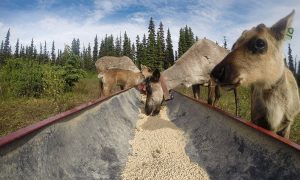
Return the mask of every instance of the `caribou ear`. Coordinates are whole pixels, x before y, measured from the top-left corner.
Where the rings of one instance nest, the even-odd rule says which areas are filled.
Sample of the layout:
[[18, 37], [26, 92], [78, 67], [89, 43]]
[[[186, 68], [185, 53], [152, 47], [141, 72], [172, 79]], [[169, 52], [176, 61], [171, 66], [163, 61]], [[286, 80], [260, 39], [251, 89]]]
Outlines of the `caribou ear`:
[[156, 68], [152, 75], [152, 80], [155, 82], [159, 82], [160, 76], [160, 71], [157, 69]]
[[295, 14], [295, 10], [293, 10], [290, 14], [280, 20], [271, 27], [271, 30], [274, 37], [278, 40], [283, 40], [285, 36], [286, 31], [287, 33], [288, 28], [290, 28]]

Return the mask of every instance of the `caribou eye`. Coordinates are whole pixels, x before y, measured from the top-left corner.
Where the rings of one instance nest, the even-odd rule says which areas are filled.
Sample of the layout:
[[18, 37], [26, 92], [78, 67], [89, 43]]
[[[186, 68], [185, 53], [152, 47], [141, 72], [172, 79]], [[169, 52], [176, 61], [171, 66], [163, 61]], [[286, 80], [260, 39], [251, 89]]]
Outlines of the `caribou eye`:
[[267, 49], [267, 44], [265, 40], [258, 38], [253, 39], [251, 42], [250, 40], [249, 49], [250, 50], [254, 53], [264, 53]]
[[265, 41], [261, 39], [257, 39], [255, 43], [255, 48], [258, 50], [264, 49], [266, 45]]

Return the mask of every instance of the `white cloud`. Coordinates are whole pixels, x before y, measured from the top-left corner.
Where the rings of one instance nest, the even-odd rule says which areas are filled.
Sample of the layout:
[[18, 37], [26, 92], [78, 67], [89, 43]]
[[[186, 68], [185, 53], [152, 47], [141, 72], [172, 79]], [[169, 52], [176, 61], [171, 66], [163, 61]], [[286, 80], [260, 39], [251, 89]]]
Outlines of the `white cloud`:
[[[9, 26], [11, 29], [11, 40], [13, 47], [17, 37], [22, 43], [29, 44], [33, 37], [37, 45], [45, 40], [50, 44], [54, 39], [56, 43], [56, 48], [63, 48], [65, 43], [70, 43], [73, 38], [78, 38], [86, 45], [90, 42], [92, 45], [96, 33], [101, 40], [106, 34], [112, 34], [116, 37], [121, 33], [127, 32], [132, 41], [135, 42], [136, 35], [140, 35], [147, 34], [148, 21], [152, 15], [157, 27], [160, 21], [164, 23], [165, 33], [169, 27], [171, 32], [174, 46], [174, 50], [177, 50], [179, 31], [180, 27], [187, 25], [191, 27], [196, 35], [200, 38], [206, 37], [223, 44], [223, 36], [227, 37], [229, 48], [239, 36], [243, 30], [248, 29], [262, 22], [269, 26], [289, 13], [292, 9], [296, 9], [296, 15], [294, 23], [295, 30], [294, 39], [290, 42], [295, 53], [300, 57], [300, 2], [296, 0], [285, 2], [279, 4], [271, 1], [266, 1], [260, 2], [252, 0], [245, 2], [238, 2], [247, 8], [247, 2], [250, 7], [247, 11], [237, 10], [233, 7], [237, 2], [230, 0], [219, 1], [215, 0], [210, 1], [200, 0], [196, 2], [192, 1], [187, 2], [162, 0], [155, 1], [127, 0], [94, 0], [94, 7], [82, 12], [83, 18], [79, 20], [75, 18], [61, 17], [55, 14], [43, 11], [43, 15], [39, 17], [37, 12], [33, 13], [34, 20], [21, 22], [0, 23], [0, 35], [3, 40]], [[110, 22], [105, 19], [109, 16], [120, 10], [133, 6], [140, 5], [148, 8], [148, 11], [137, 11], [125, 16], [127, 19], [122, 22]], [[47, 5], [48, 1], [40, 0], [41, 4]], [[178, 3], [185, 7], [181, 7]]]

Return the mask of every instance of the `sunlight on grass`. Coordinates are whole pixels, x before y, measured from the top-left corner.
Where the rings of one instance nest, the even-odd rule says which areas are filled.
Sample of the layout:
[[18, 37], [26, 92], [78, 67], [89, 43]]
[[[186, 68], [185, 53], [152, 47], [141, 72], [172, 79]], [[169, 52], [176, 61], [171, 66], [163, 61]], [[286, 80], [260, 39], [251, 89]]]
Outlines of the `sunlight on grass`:
[[98, 81], [96, 75], [92, 74], [85, 78], [80, 80], [72, 92], [69, 92], [62, 95], [56, 100], [48, 97], [36, 99], [37, 98], [25, 98], [11, 99], [13, 98], [2, 100], [0, 102], [0, 115], [0, 137], [21, 128], [37, 122], [46, 118], [50, 117], [59, 113], [75, 107], [83, 103], [88, 102], [91, 100], [98, 98]]

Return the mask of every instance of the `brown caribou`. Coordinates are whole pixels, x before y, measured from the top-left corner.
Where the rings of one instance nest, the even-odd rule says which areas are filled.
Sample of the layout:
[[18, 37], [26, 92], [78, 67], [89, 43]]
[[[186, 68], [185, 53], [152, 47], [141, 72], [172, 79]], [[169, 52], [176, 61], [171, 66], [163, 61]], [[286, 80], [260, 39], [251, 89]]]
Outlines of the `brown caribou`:
[[284, 40], [287, 33], [293, 31], [290, 28], [295, 13], [294, 11], [270, 27], [266, 27], [263, 23], [251, 29], [243, 32], [233, 46], [231, 51], [212, 71], [211, 76], [217, 84], [226, 89], [234, 88], [241, 85], [246, 86], [251, 85], [251, 121], [257, 125], [272, 131], [284, 137], [289, 138], [290, 129], [295, 117], [299, 113], [300, 105], [298, 87], [292, 72], [285, 66], [283, 48]]
[[[108, 69], [103, 72], [98, 74], [99, 81], [100, 85], [99, 84], [100, 92], [100, 96], [107, 96], [111, 94], [114, 89], [118, 86], [119, 86], [121, 90], [141, 84], [144, 81], [145, 77], [142, 72], [134, 72], [129, 70], [119, 69]], [[148, 73], [148, 69], [144, 69], [143, 71], [147, 71]]]
[[121, 90], [125, 88], [131, 87], [139, 84], [143, 81], [144, 77], [147, 77], [152, 75], [152, 70], [147, 67], [143, 65], [141, 65], [141, 67], [142, 71], [140, 71], [130, 58], [126, 56], [118, 57], [108, 56], [104, 56], [97, 60], [95, 64], [98, 75], [99, 81], [99, 87], [100, 97], [102, 96], [106, 96], [110, 94], [115, 90], [117, 86], [119, 86]]
[[166, 70], [161, 73], [156, 69], [151, 77], [146, 78], [145, 83], [147, 95], [146, 103], [145, 107], [145, 111], [147, 115], [155, 115], [159, 113], [160, 107], [164, 97], [168, 93], [164, 93], [182, 84], [187, 87], [194, 85], [193, 89], [194, 97], [199, 98], [199, 94], [200, 89], [199, 85], [209, 86], [210, 88], [208, 98], [208, 102], [213, 105], [218, 99], [220, 95], [219, 90], [210, 79], [210, 73], [214, 66], [220, 62], [229, 52], [225, 49], [219, 46], [214, 42], [207, 39], [202, 39], [197, 42], [185, 53], [177, 60], [175, 64]]

